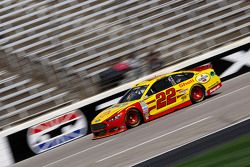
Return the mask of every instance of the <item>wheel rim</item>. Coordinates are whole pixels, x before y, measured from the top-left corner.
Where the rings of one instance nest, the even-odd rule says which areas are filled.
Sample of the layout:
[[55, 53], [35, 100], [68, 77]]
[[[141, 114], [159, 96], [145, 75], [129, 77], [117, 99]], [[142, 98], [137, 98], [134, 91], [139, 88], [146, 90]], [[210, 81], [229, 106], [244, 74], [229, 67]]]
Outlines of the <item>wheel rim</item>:
[[196, 101], [201, 101], [199, 100], [203, 99], [203, 91], [201, 87], [194, 87], [192, 93], [192, 98]]
[[133, 125], [137, 124], [139, 120], [139, 116], [138, 115], [136, 112], [129, 112], [127, 118], [127, 122], [129, 125]]

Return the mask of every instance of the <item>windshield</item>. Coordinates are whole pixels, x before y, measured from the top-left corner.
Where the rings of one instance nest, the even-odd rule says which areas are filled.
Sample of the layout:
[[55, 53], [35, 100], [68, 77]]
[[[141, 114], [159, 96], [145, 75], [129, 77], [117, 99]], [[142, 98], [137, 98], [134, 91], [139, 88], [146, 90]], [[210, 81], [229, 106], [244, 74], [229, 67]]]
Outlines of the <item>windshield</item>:
[[139, 87], [131, 88], [121, 99], [119, 102], [120, 103], [127, 102], [140, 99], [142, 96], [147, 87], [148, 86], [141, 86]]

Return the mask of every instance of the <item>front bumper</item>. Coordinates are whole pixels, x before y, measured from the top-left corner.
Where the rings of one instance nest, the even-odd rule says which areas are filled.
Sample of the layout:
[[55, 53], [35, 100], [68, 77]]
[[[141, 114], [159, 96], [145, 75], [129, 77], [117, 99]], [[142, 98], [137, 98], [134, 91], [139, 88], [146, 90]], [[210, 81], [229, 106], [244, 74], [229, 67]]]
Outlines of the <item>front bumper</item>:
[[97, 139], [106, 137], [114, 135], [123, 131], [127, 130], [127, 128], [125, 124], [123, 123], [124, 124], [119, 124], [103, 122], [104, 123], [92, 124], [91, 126], [91, 130], [93, 134], [93, 139]]

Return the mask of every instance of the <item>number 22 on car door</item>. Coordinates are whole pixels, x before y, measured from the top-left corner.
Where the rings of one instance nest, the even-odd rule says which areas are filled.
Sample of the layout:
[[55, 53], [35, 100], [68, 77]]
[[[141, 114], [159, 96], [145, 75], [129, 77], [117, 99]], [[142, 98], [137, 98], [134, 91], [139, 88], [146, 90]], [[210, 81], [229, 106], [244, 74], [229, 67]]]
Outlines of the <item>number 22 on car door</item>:
[[165, 111], [168, 109], [172, 108], [175, 104], [176, 100], [176, 92], [174, 88], [172, 87], [174, 84], [171, 79], [170, 77], [166, 77], [164, 78], [163, 78], [154, 83], [151, 88], [151, 91], [154, 92], [154, 95], [151, 95], [154, 97], [155, 101], [155, 106], [150, 111], [150, 115], [155, 115]]
[[155, 95], [156, 103], [156, 107], [154, 111], [153, 109], [151, 113], [150, 111], [150, 115], [155, 115], [165, 111], [173, 107], [174, 107], [176, 100], [176, 92], [174, 88], [169, 88], [165, 90], [160, 92]]

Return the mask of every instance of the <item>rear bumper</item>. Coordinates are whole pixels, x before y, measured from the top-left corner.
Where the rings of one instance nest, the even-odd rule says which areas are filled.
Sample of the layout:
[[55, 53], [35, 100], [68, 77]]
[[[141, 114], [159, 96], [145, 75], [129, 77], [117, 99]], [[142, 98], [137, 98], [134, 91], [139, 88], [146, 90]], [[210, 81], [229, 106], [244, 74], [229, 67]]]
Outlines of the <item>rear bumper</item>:
[[222, 83], [220, 81], [220, 83], [211, 88], [212, 89], [207, 90], [207, 95], [209, 96], [210, 95], [217, 90], [222, 87]]

